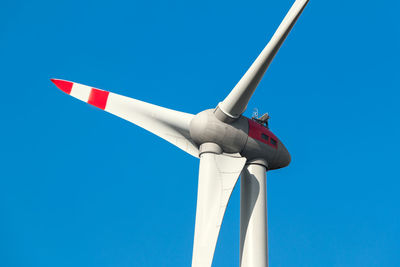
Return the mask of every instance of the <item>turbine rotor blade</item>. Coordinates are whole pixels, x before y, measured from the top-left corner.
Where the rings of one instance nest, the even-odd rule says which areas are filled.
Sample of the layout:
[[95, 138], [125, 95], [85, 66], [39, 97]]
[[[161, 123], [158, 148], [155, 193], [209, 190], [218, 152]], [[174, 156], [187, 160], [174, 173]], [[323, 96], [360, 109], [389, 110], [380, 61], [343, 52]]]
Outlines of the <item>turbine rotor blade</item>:
[[198, 192], [196, 214], [195, 232], [192, 262], [192, 267], [211, 267], [212, 261], [219, 233], [223, 218], [231, 193], [246, 162], [246, 158], [229, 156], [224, 154], [217, 154], [208, 152], [200, 154], [200, 160]]
[[72, 96], [80, 100], [97, 107], [137, 125], [147, 130], [169, 142], [195, 157], [199, 157], [199, 152], [197, 146], [191, 139], [189, 129], [190, 122], [194, 116], [191, 114], [181, 112], [165, 108], [120, 95], [110, 92], [73, 82], [57, 79], [50, 79], [59, 89]]
[[244, 112], [251, 97], [262, 78], [268, 67], [291, 30], [307, 4], [310, 0], [297, 0], [293, 5], [287, 14], [270, 41], [245, 74], [225, 99], [220, 103], [216, 109], [216, 116], [223, 120], [236, 119]]

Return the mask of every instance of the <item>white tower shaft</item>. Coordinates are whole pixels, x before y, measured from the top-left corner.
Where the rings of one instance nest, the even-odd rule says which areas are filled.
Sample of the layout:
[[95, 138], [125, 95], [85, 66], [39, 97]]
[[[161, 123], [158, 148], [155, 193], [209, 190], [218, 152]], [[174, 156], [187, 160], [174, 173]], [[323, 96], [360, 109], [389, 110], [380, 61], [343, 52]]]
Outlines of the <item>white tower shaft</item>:
[[268, 267], [267, 220], [266, 170], [266, 167], [260, 164], [251, 163], [246, 165], [242, 172], [241, 177], [240, 232], [240, 267]]

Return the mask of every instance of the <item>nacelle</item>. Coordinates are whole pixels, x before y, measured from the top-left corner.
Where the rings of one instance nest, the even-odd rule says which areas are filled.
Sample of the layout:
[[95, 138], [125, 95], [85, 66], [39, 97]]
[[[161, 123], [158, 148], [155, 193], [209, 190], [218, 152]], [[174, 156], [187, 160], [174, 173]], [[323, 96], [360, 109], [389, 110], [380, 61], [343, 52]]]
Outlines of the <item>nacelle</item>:
[[219, 120], [214, 114], [214, 110], [210, 109], [199, 113], [192, 120], [190, 124], [190, 134], [193, 141], [199, 146], [205, 143], [214, 143], [219, 145], [225, 153], [238, 153], [250, 160], [261, 159], [268, 163], [267, 169], [277, 169], [287, 166], [290, 162], [290, 154], [280, 140], [267, 128], [251, 119], [241, 116], [232, 123], [226, 123]]

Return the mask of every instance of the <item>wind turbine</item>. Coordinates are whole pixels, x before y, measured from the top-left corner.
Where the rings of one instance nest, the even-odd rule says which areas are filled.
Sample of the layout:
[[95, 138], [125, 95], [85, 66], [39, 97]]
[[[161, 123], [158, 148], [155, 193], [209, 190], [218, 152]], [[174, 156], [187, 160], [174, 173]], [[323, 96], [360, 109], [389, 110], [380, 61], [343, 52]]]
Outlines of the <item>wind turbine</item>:
[[246, 118], [243, 114], [252, 95], [274, 57], [307, 4], [309, 0], [296, 0], [270, 41], [245, 74], [225, 99], [214, 109], [205, 110], [195, 115], [172, 110], [113, 93], [77, 83], [58, 79], [50, 79], [59, 89], [72, 96], [133, 123], [157, 135], [195, 157], [200, 157], [198, 189], [192, 267], [211, 267], [215, 248], [226, 207], [233, 189], [241, 174], [240, 235], [240, 267], [268, 267], [267, 238], [266, 175], [266, 171], [282, 168], [290, 164], [291, 156], [281, 141], [264, 125], [262, 120]]

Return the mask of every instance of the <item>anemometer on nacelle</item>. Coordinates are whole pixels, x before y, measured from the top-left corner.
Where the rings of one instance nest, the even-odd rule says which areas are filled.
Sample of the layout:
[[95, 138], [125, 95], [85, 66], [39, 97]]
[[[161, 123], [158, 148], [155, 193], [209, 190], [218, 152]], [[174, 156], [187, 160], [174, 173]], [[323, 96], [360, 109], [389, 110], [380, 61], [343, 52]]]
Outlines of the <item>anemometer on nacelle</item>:
[[269, 120], [270, 118], [269, 113], [266, 113], [264, 114], [260, 117], [258, 117], [258, 110], [256, 107], [253, 111], [252, 118], [252, 120], [262, 125], [267, 128], [269, 128]]

